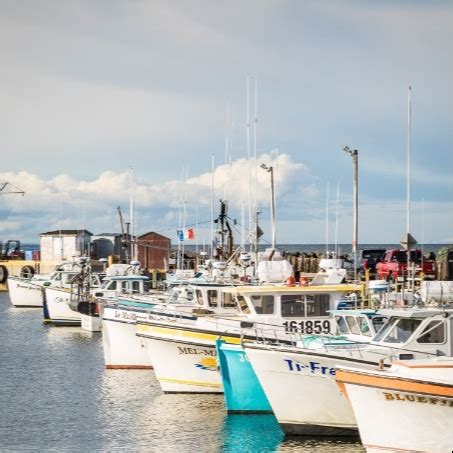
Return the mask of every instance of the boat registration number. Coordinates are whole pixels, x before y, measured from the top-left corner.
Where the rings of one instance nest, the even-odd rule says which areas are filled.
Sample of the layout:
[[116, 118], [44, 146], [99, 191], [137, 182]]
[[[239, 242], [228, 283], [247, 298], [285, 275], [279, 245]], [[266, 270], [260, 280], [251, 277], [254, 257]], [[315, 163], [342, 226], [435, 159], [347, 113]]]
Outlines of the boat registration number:
[[295, 321], [297, 320], [290, 321], [286, 321], [282, 324], [287, 332], [298, 332], [308, 334], [331, 334], [331, 325], [330, 321], [326, 319], [327, 320], [307, 320]]

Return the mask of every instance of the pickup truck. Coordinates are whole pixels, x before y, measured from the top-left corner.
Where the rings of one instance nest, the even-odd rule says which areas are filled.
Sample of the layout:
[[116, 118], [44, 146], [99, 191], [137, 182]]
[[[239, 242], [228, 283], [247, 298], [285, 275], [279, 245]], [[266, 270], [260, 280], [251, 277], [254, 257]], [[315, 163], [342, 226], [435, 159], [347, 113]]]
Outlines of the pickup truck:
[[[400, 277], [407, 277], [407, 251], [399, 249], [393, 249], [387, 251], [384, 257], [376, 266], [377, 279], [385, 279], [388, 281], [395, 282]], [[410, 251], [410, 262], [415, 264], [416, 276], [423, 272], [425, 279], [434, 279], [436, 275], [436, 264], [434, 260], [430, 260], [422, 259], [422, 252], [418, 248]]]
[[366, 249], [359, 252], [360, 254], [360, 263], [361, 267], [360, 272], [362, 275], [366, 269], [369, 269], [370, 276], [374, 276], [376, 272], [376, 267], [379, 262], [383, 259], [386, 253], [386, 249]]

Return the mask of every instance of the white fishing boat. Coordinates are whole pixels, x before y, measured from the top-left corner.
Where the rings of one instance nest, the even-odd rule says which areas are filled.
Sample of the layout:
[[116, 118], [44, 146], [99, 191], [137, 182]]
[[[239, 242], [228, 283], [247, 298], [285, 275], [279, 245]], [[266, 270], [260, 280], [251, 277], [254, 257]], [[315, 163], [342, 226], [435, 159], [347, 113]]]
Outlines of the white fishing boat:
[[353, 366], [366, 369], [375, 368], [381, 362], [387, 367], [395, 360], [423, 358], [452, 354], [453, 310], [412, 308], [405, 310], [381, 310], [389, 319], [369, 344], [346, 342], [342, 344], [307, 341], [302, 337], [298, 338], [293, 334], [294, 340], [292, 345], [266, 342], [244, 342], [243, 346], [276, 416], [283, 430], [289, 434], [314, 435], [356, 435], [357, 426], [352, 409], [335, 384], [335, 366]]
[[177, 270], [167, 282], [167, 291], [159, 295], [139, 294], [118, 297], [114, 300], [106, 300], [102, 305], [102, 317], [103, 345], [105, 364], [107, 368], [135, 369], [148, 368], [152, 367], [149, 355], [145, 349], [143, 339], [136, 336], [136, 325], [139, 320], [146, 321], [164, 319], [183, 319], [188, 321], [197, 319], [191, 312], [200, 313], [204, 310], [210, 313], [233, 313], [237, 309], [223, 305], [221, 295], [221, 289], [232, 285], [234, 270], [223, 261], [213, 261], [202, 267], [195, 273], [190, 270]]
[[70, 286], [62, 288], [50, 286], [45, 288], [43, 305], [44, 321], [55, 325], [81, 325], [82, 314], [78, 309], [78, 303], [83, 302], [89, 299], [114, 297], [122, 293], [128, 294], [137, 293], [142, 293], [149, 289], [149, 277], [140, 275], [136, 266], [124, 265], [113, 265], [112, 269], [108, 270], [102, 283], [99, 274], [90, 272], [88, 260], [86, 261], [84, 269], [72, 277]]
[[[217, 340], [217, 352], [225, 398], [225, 404], [228, 412], [252, 413], [261, 412], [271, 412], [271, 407], [241, 345], [237, 344], [228, 344], [221, 340]], [[369, 342], [375, 334], [385, 322], [386, 318], [374, 310], [362, 310], [334, 310], [329, 313], [334, 317], [337, 327], [337, 333], [331, 337], [310, 336], [310, 341], [319, 342], [323, 345], [327, 342], [334, 344], [344, 344], [345, 340], [350, 340], [364, 342]]]
[[389, 370], [381, 368], [369, 370], [347, 367], [338, 367], [336, 371], [336, 382], [352, 407], [359, 430], [361, 439], [368, 452], [396, 451], [427, 452], [449, 452], [453, 450], [453, 357], [439, 357], [429, 360], [397, 361]]
[[336, 308], [346, 294], [362, 291], [362, 285], [337, 284], [336, 285], [300, 286], [274, 285], [248, 286], [223, 288], [220, 294], [216, 296], [222, 307], [231, 307], [235, 313], [230, 315], [209, 313], [198, 313], [193, 320], [164, 320], [137, 321], [137, 335], [143, 339], [162, 389], [166, 392], [222, 393], [221, 381], [217, 366], [215, 341], [220, 337], [229, 343], [240, 343], [244, 328], [252, 328], [245, 337], [252, 339], [259, 335], [266, 335], [266, 330], [272, 327], [272, 333], [276, 328], [282, 335], [286, 331], [299, 331], [312, 334], [330, 333], [335, 331], [334, 320], [329, 315], [329, 310]]
[[221, 289], [225, 286], [213, 283], [185, 284], [174, 286], [165, 294], [146, 297], [139, 295], [132, 297], [120, 297], [115, 301], [106, 302], [102, 306], [103, 349], [106, 368], [135, 369], [152, 368], [151, 358], [144, 347], [144, 340], [136, 335], [136, 328], [137, 322], [158, 320], [163, 319], [182, 320], [194, 322], [196, 318], [195, 313], [206, 311], [212, 312], [221, 311], [226, 314], [232, 310], [221, 305]]
[[12, 304], [17, 307], [43, 307], [43, 287], [56, 287], [61, 288], [70, 287], [72, 278], [80, 271], [80, 265], [77, 259], [73, 260], [56, 266], [54, 270], [49, 274], [41, 275], [35, 275], [30, 278], [16, 277], [10, 276], [7, 280], [9, 292], [9, 297]]

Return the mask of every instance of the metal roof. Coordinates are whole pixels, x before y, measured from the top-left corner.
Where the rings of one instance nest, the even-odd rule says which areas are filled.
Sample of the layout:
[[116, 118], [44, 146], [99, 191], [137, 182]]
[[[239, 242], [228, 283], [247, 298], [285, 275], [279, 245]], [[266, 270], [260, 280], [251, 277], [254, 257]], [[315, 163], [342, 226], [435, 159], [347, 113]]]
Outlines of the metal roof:
[[339, 284], [337, 285], [320, 285], [294, 286], [294, 287], [283, 285], [274, 286], [270, 285], [252, 286], [243, 286], [227, 288], [223, 290], [225, 292], [238, 294], [239, 293], [249, 294], [272, 293], [319, 293], [338, 292], [357, 291], [361, 291], [364, 289], [364, 285], [344, 284]]
[[40, 236], [49, 236], [70, 235], [74, 235], [76, 236], [82, 233], [92, 236], [94, 234], [87, 230], [71, 230], [61, 229], [63, 230], [48, 231], [50, 232], [41, 233]]

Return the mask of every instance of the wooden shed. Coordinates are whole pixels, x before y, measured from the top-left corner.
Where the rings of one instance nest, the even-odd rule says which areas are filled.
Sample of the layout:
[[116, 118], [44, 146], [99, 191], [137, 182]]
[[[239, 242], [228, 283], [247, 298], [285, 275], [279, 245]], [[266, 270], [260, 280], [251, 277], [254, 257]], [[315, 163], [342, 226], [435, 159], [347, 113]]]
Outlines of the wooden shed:
[[141, 264], [142, 267], [148, 269], [149, 271], [156, 270], [163, 272], [166, 271], [168, 265], [171, 245], [171, 239], [155, 232], [149, 232], [142, 235], [137, 238], [137, 244], [138, 260]]

